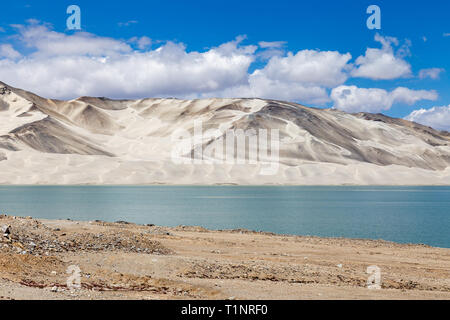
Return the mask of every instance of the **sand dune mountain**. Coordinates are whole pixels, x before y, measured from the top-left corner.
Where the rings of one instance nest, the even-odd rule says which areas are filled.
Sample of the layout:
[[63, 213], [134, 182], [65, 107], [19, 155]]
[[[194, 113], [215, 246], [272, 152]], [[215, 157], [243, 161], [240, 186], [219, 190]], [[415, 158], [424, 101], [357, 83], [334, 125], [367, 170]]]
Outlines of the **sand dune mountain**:
[[[415, 123], [378, 114], [361, 113], [351, 114], [332, 109], [317, 109], [282, 101], [258, 99], [211, 99], [189, 100], [166, 99], [114, 100], [105, 98], [83, 97], [68, 101], [46, 99], [29, 92], [0, 83], [0, 184], [293, 184], [297, 185], [374, 184], [394, 185], [403, 184], [450, 184], [450, 134]], [[176, 164], [171, 157], [174, 146], [173, 133], [181, 128], [192, 134], [193, 140], [199, 142], [185, 156], [191, 156], [200, 144], [204, 148], [221, 141], [227, 130], [279, 130], [279, 167], [275, 175], [260, 175], [262, 164], [238, 163], [194, 163]], [[195, 139], [195, 123], [201, 121], [203, 130], [219, 129], [224, 135]], [[265, 159], [266, 164], [275, 158]]]

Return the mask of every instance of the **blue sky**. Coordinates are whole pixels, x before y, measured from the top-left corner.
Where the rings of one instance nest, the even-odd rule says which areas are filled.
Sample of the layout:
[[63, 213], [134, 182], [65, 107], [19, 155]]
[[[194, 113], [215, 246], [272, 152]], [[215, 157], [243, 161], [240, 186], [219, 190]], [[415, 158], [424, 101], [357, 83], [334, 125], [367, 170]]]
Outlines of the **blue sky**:
[[[415, 110], [450, 106], [450, 35], [450, 2], [445, 0], [411, 1], [319, 1], [169, 1], [19, 1], [11, 2], [0, 11], [0, 66], [0, 80], [40, 94], [57, 98], [73, 98], [80, 94], [133, 98], [145, 96], [175, 96], [183, 98], [218, 96], [259, 96], [289, 100], [320, 107], [334, 107], [351, 112], [361, 111], [380, 112], [396, 117], [405, 117]], [[446, 129], [449, 112], [448, 108], [415, 114], [412, 119]], [[66, 7], [76, 3], [81, 9], [82, 33], [66, 29]], [[369, 30], [366, 26], [367, 6], [377, 4], [381, 9], [381, 30]], [[77, 75], [83, 70], [95, 72], [96, 82], [91, 85], [85, 75]], [[131, 68], [162, 77], [161, 81], [145, 74], [127, 75]], [[99, 60], [107, 58], [97, 71], [96, 65], [79, 57]], [[315, 77], [309, 75], [316, 65], [320, 65]], [[381, 72], [384, 56], [388, 72]], [[369, 48], [375, 49], [370, 58], [366, 52]], [[41, 44], [52, 41], [58, 42], [55, 46]], [[51, 80], [39, 72], [51, 74]], [[131, 81], [136, 88], [126, 88]], [[114, 77], [118, 85], [111, 83]], [[55, 70], [62, 65], [63, 71]], [[13, 69], [21, 70], [15, 75]]]

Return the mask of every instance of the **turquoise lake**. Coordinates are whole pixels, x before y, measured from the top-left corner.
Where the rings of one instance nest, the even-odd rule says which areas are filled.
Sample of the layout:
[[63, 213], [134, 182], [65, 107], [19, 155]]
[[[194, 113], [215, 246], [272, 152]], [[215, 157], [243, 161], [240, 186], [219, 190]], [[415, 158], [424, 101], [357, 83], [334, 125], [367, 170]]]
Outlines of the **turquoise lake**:
[[291, 187], [269, 186], [252, 187], [242, 186], [71, 186], [64, 187], [50, 186], [0, 186], [0, 213], [19, 216], [32, 216], [36, 218], [115, 221], [122, 220], [142, 224], [150, 223], [165, 226], [190, 225], [201, 226], [212, 229], [231, 229], [240, 228], [284, 234], [307, 235], [330, 237], [381, 239], [403, 243], [421, 243], [439, 247], [450, 248], [450, 187], [357, 187], [353, 186], [331, 187]]

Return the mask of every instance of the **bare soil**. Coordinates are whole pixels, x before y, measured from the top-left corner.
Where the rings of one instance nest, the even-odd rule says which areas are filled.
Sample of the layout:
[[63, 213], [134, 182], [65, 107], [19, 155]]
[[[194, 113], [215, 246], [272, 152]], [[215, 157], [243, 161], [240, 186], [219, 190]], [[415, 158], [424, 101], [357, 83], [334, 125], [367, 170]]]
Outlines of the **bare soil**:
[[[124, 222], [110, 223], [99, 221], [82, 222], [66, 220], [44, 220], [7, 216], [0, 216], [0, 227], [8, 229], [5, 235], [0, 234], [0, 299], [446, 299], [450, 299], [450, 249], [436, 248], [423, 245], [406, 245], [383, 241], [289, 236], [240, 230], [211, 231], [200, 227], [179, 227], [173, 228], [137, 225]], [[367, 289], [367, 266], [379, 266], [381, 273], [381, 290]], [[69, 287], [67, 281], [72, 274], [67, 272], [68, 266], [75, 266], [80, 269], [81, 288]]]

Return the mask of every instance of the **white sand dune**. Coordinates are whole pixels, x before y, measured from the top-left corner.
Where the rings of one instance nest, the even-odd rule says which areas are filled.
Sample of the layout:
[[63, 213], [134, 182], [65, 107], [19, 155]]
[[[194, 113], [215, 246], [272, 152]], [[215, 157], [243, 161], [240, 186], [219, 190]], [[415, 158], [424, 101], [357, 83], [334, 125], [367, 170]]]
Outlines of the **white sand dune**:
[[[69, 101], [49, 100], [0, 82], [0, 184], [260, 184], [327, 185], [355, 184], [362, 185], [450, 185], [450, 134], [401, 119], [395, 119], [377, 114], [350, 114], [330, 109], [315, 109], [288, 102], [257, 99], [214, 99], [192, 100], [163, 99], [113, 100], [102, 98], [83, 97]], [[172, 133], [182, 128], [194, 134], [195, 121], [201, 121], [204, 129], [237, 130], [278, 129], [280, 139], [278, 172], [273, 175], [261, 175], [261, 169], [275, 159], [264, 159], [269, 163], [249, 164], [228, 163], [175, 164], [171, 157], [174, 147]], [[205, 148], [220, 138], [198, 139], [194, 135], [193, 139]]]

